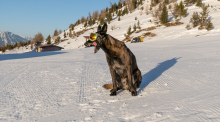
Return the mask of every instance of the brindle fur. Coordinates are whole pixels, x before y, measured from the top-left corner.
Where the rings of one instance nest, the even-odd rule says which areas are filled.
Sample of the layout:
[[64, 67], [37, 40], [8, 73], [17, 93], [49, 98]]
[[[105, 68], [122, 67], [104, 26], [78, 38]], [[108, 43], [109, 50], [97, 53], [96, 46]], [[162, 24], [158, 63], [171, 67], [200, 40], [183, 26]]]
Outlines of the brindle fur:
[[[100, 48], [105, 52], [106, 56], [106, 59], [108, 63], [112, 78], [113, 85], [113, 89], [110, 92], [112, 93], [109, 95], [113, 96], [116, 95], [117, 91], [121, 89], [128, 90], [131, 92], [132, 96], [136, 96], [137, 94], [136, 88], [138, 88], [140, 86], [142, 79], [141, 73], [139, 69], [138, 68], [135, 56], [134, 55], [126, 45], [122, 42], [109, 35], [106, 34], [107, 30], [107, 24], [105, 23], [102, 28], [102, 30], [100, 26], [98, 28], [98, 32], [102, 37], [102, 39], [101, 40], [97, 40], [101, 45], [102, 46], [97, 46], [95, 50], [95, 54]], [[89, 41], [85, 43], [86, 47], [88, 45], [91, 45], [92, 42]]]

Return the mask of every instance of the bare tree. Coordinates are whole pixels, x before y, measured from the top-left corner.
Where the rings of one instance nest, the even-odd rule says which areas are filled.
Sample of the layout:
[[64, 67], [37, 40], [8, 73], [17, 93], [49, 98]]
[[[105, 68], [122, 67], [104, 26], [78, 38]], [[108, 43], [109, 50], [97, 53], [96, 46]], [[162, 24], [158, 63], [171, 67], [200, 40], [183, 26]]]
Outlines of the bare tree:
[[132, 2], [131, 5], [130, 3], [128, 8], [130, 12], [131, 14], [134, 9], [134, 6]]
[[104, 19], [106, 15], [106, 10], [104, 9], [102, 9], [100, 14], [100, 18], [103, 18]]
[[63, 33], [62, 32], [61, 28], [59, 31], [59, 34]]
[[177, 14], [178, 8], [178, 4], [176, 3], [174, 3], [172, 9], [173, 7], [172, 11], [172, 14], [175, 15]]
[[81, 21], [83, 24], [86, 20], [84, 16], [81, 17]]
[[154, 22], [157, 23], [158, 23], [160, 15], [161, 15], [161, 11], [160, 13], [159, 8], [157, 9], [155, 6], [152, 13], [152, 17], [154, 18]]
[[42, 43], [44, 39], [43, 35], [39, 32], [35, 35], [34, 40], [34, 42], [37, 43]]
[[123, 0], [119, 0], [119, 1], [122, 5], [124, 1]]
[[97, 10], [93, 12], [92, 18], [96, 20], [98, 19], [99, 14], [98, 10]]
[[34, 41], [31, 41], [31, 48], [29, 49], [33, 50], [33, 47]]
[[90, 11], [88, 15], [89, 19], [91, 18], [91, 14]]

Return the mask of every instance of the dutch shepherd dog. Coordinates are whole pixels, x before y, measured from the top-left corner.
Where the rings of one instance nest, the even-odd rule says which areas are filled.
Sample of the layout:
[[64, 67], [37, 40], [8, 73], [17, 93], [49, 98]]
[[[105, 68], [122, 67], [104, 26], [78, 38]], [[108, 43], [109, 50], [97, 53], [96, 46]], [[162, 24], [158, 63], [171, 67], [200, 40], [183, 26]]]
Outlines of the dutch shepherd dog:
[[124, 90], [128, 90], [130, 91], [132, 96], [137, 96], [137, 93], [136, 88], [139, 88], [140, 84], [141, 84], [142, 78], [141, 72], [138, 67], [137, 64], [136, 59], [134, 55], [126, 45], [122, 42], [116, 39], [108, 34], [106, 34], [107, 30], [107, 25], [105, 22], [102, 27], [99, 25], [96, 33], [91, 33], [90, 38], [84, 45], [87, 46], [95, 45], [94, 53], [98, 52], [100, 48], [105, 52], [107, 62], [109, 66], [110, 71], [112, 78], [112, 83], [114, 84], [105, 84], [103, 87], [107, 89], [111, 89], [110, 92], [110, 96], [115, 96], [118, 90], [122, 89]]

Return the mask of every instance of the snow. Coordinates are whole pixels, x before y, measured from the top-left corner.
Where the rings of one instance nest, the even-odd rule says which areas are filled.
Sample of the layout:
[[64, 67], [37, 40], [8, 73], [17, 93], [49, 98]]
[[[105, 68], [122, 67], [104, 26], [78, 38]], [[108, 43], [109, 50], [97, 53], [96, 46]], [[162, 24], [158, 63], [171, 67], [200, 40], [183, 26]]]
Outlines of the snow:
[[[193, 11], [198, 11], [201, 9], [194, 6], [188, 7], [189, 16], [180, 20], [185, 24], [171, 27], [162, 26], [150, 31], [158, 35], [157, 36], [144, 38], [144, 42], [140, 43], [126, 43], [127, 47], [133, 52], [136, 57], [138, 66], [142, 74], [143, 80], [136, 97], [132, 96], [129, 91], [118, 91], [116, 96], [109, 96], [110, 92], [101, 86], [112, 82], [108, 65], [106, 61], [105, 55], [102, 50], [95, 54], [93, 53], [94, 47], [87, 48], [80, 47], [85, 41], [84, 36], [96, 30], [91, 30], [86, 32], [77, 38], [68, 40], [60, 43], [65, 49], [61, 51], [34, 53], [36, 52], [18, 53], [10, 53], [10, 50], [4, 54], [0, 55], [0, 122], [16, 121], [29, 122], [35, 121], [40, 122], [54, 122], [93, 121], [97, 122], [102, 121], [117, 122], [126, 121], [149, 122], [162, 121], [166, 122], [185, 121], [193, 122], [194, 121], [220, 121], [220, 107], [219, 103], [220, 99], [219, 83], [220, 79], [219, 73], [220, 65], [219, 30], [220, 24], [219, 20], [220, 16], [220, 2], [212, 0], [203, 0], [214, 6], [210, 11], [210, 13], [214, 27], [212, 31], [194, 29], [186, 30], [185, 27], [189, 22]], [[121, 18], [121, 23], [116, 20], [109, 25], [108, 33], [114, 37], [122, 40], [125, 33], [129, 25], [133, 25], [136, 21], [134, 19], [136, 15], [141, 23], [147, 27], [154, 25], [148, 22], [149, 18], [144, 15], [140, 16], [136, 10], [133, 13]], [[110, 26], [114, 25], [121, 28], [111, 31]], [[80, 31], [80, 25], [74, 29]], [[139, 36], [135, 32], [132, 36]], [[212, 10], [216, 7], [216, 11]], [[69, 40], [70, 44], [66, 44]]]

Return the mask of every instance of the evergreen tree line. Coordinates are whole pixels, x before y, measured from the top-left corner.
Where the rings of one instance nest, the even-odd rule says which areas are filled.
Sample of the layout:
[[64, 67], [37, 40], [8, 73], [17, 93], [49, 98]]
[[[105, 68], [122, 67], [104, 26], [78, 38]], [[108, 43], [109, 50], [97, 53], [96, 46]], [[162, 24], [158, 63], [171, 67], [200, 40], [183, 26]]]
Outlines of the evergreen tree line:
[[[83, 16], [74, 23], [76, 24], [73, 24], [74, 27], [78, 25], [83, 23], [84, 25], [84, 27], [91, 26], [95, 24], [97, 21], [97, 24], [101, 24], [102, 25], [104, 23], [105, 19], [105, 17], [109, 24], [110, 22], [113, 18], [113, 16], [117, 15], [118, 17], [118, 21], [120, 21], [120, 17], [126, 15], [124, 14], [128, 14], [129, 10], [130, 12], [136, 8], [137, 8], [138, 5], [143, 4], [143, 0], [119, 0], [118, 4], [114, 3], [113, 5], [110, 1], [110, 8], [106, 7], [106, 8], [100, 11], [100, 14], [98, 11], [94, 11], [92, 15], [91, 16], [90, 11], [87, 17], [86, 18]], [[121, 9], [124, 5], [125, 7], [125, 9], [121, 10]], [[133, 9], [130, 9], [131, 8]]]
[[23, 42], [21, 41], [17, 43], [17, 42], [13, 45], [14, 44], [9, 44], [5, 45], [4, 42], [2, 44], [0, 48], [0, 51], [5, 52], [7, 50], [13, 50], [14, 48], [18, 48], [19, 49], [21, 47], [26, 47], [31, 44], [32, 44], [32, 41], [30, 40], [27, 42]]

